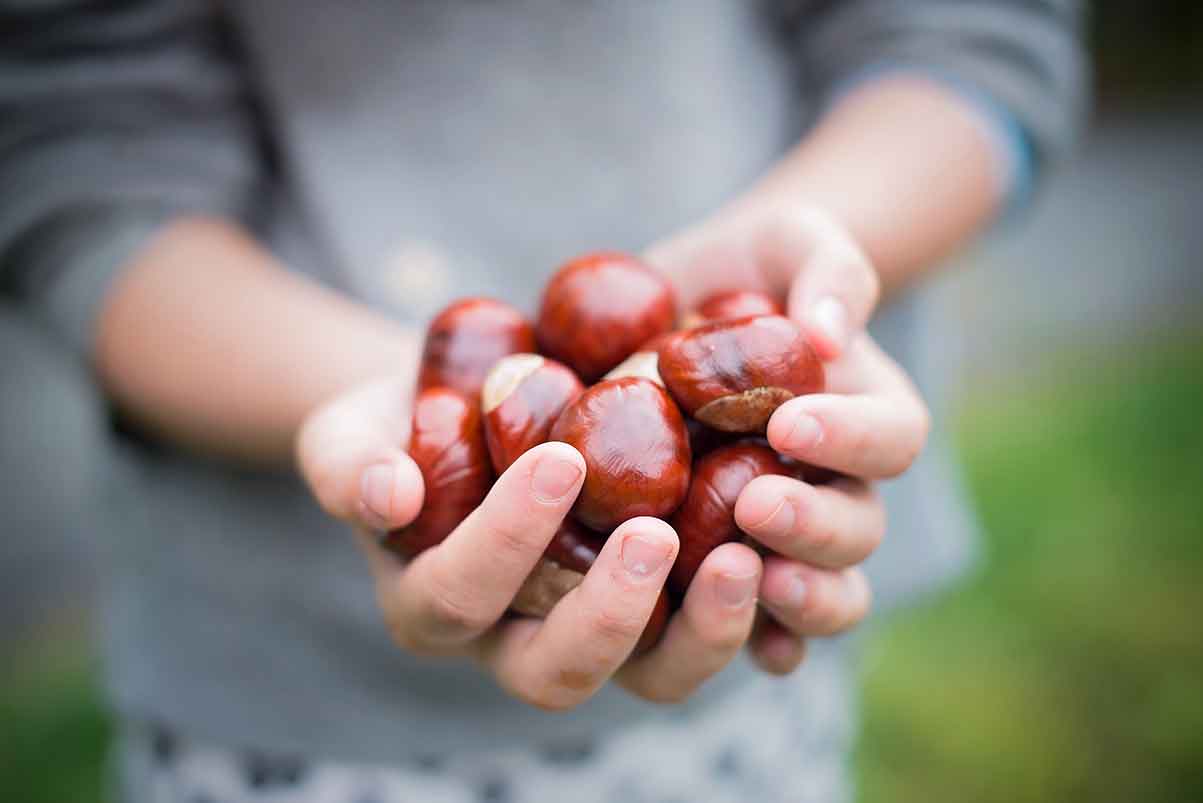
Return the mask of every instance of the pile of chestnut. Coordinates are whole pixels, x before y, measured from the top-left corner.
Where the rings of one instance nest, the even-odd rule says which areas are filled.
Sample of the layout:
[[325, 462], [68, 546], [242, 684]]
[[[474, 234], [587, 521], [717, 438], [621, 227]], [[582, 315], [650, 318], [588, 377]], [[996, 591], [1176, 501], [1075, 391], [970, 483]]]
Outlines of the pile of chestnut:
[[772, 298], [753, 291], [729, 291], [707, 299], [678, 322], [674, 293], [665, 278], [633, 256], [601, 251], [563, 264], [546, 286], [534, 326], [516, 309], [488, 298], [456, 301], [434, 318], [427, 332], [414, 407], [410, 454], [421, 469], [426, 486], [424, 507], [412, 524], [385, 535], [384, 545], [408, 557], [439, 543], [484, 499], [494, 479], [527, 450], [545, 441], [566, 441], [583, 455], [587, 473], [576, 503], [512, 605], [522, 615], [544, 616], [563, 595], [580, 583], [607, 536], [621, 523], [637, 515], [668, 519], [680, 538], [680, 553], [639, 646], [644, 649], [657, 641], [674, 601], [679, 601], [705, 557], [714, 547], [743, 537], [733, 521], [736, 498], [754, 477], [770, 474], [804, 477], [814, 469], [776, 454], [762, 438], [769, 417], [784, 400], [824, 389], [824, 368], [803, 335]]

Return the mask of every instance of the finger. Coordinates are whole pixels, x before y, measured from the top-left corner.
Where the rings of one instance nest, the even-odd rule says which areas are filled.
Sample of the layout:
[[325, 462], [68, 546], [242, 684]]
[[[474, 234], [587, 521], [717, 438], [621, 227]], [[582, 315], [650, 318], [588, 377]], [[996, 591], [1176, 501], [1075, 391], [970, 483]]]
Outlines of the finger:
[[868, 258], [844, 227], [829, 215], [813, 209], [787, 211], [781, 224], [784, 228], [779, 239], [786, 254], [795, 260], [793, 277], [789, 287], [787, 309], [789, 316], [799, 323], [822, 360], [830, 361], [842, 355], [856, 333], [864, 329], [879, 300], [880, 280]]
[[756, 613], [755, 598], [761, 578], [761, 561], [754, 551], [742, 544], [731, 543], [720, 546], [707, 556], [690, 586], [679, 613], [672, 618], [661, 642], [647, 654], [634, 659], [622, 668], [618, 676], [619, 683], [636, 695], [655, 702], [672, 703], [686, 699], [704, 682], [728, 664], [746, 642]]
[[865, 338], [860, 338], [849, 357], [854, 367], [844, 369], [843, 381], [854, 384], [857, 390], [801, 396], [782, 404], [768, 421], [767, 437], [774, 449], [791, 457], [846, 474], [871, 479], [893, 477], [905, 471], [915, 460], [925, 444], [930, 427], [930, 415], [918, 393], [892, 362]]
[[501, 617], [546, 548], [579, 491], [586, 469], [580, 454], [568, 444], [555, 442], [540, 445], [523, 454], [497, 481], [482, 504], [441, 543], [418, 556], [405, 571], [395, 576], [385, 606], [393, 636], [401, 645], [417, 651], [439, 649], [470, 640], [494, 624]]
[[606, 682], [630, 655], [647, 623], [678, 550], [678, 538], [668, 523], [644, 516], [624, 523], [610, 536], [582, 583], [562, 598], [543, 623], [529, 619], [505, 624], [481, 641], [481, 658], [492, 668], [501, 686], [521, 700], [547, 710], [567, 710], [584, 701]]
[[839, 478], [826, 485], [814, 486], [788, 477], [771, 475], [756, 478], [745, 487], [737, 500], [734, 513], [736, 522], [740, 529], [774, 552], [790, 558], [824, 568], [843, 568], [861, 563], [878, 547], [885, 533], [886, 517], [883, 503], [876, 491], [865, 482], [850, 478]]
[[748, 645], [749, 652], [756, 664], [766, 673], [781, 676], [789, 674], [798, 668], [805, 659], [807, 644], [805, 638], [789, 632], [776, 621], [761, 612], [757, 617]]
[[409, 437], [408, 392], [397, 380], [387, 380], [366, 386], [327, 405], [306, 420], [297, 438], [297, 462], [303, 476], [322, 508], [336, 518], [367, 529], [381, 531], [409, 524], [418, 513], [423, 502], [424, 486], [420, 471], [404, 449]]
[[867, 615], [871, 605], [871, 592], [867, 581], [859, 567], [836, 571], [813, 568], [781, 557], [768, 557], [765, 561], [764, 578], [761, 585], [761, 605], [775, 620], [789, 631], [800, 636], [827, 636], [843, 632], [858, 623]]

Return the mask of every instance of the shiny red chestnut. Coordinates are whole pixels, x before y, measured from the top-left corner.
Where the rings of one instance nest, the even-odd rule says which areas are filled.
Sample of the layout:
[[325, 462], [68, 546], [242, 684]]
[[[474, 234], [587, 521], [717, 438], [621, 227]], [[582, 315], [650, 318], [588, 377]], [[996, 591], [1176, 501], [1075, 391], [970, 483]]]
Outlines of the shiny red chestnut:
[[487, 444], [493, 467], [497, 474], [501, 474], [527, 450], [546, 441], [552, 426], [567, 405], [584, 391], [584, 386], [572, 371], [562, 364], [535, 354], [511, 354], [497, 362], [486, 378], [482, 392], [482, 409]]
[[[541, 618], [546, 617], [563, 596], [580, 584], [602, 549], [606, 537], [590, 531], [571, 519], [565, 519], [538, 564], [526, 580], [513, 601], [512, 609], [520, 614]], [[662, 591], [635, 649], [636, 654], [645, 651], [655, 645], [663, 633], [670, 611], [668, 595]]]
[[409, 453], [422, 473], [425, 489], [424, 504], [416, 519], [408, 525], [388, 533], [382, 542], [386, 547], [410, 557], [441, 542], [483, 501], [492, 483], [493, 478], [478, 405], [466, 396], [448, 388], [432, 388], [419, 393], [414, 406], [413, 423]]
[[824, 384], [824, 369], [815, 352], [797, 326], [783, 316], [756, 316], [704, 324], [670, 339], [660, 349], [658, 367], [667, 388], [686, 414], [711, 427], [728, 432], [763, 432], [770, 416], [779, 405], [795, 396], [822, 391]]
[[553, 427], [549, 438], [573, 445], [583, 456], [587, 467], [585, 481], [572, 511], [579, 521], [598, 532], [609, 532], [628, 519], [643, 515], [664, 518], [678, 507], [688, 489], [691, 457], [688, 437], [682, 415], [662, 387], [647, 379], [628, 377], [604, 381], [590, 388], [568, 406]]
[[695, 462], [689, 492], [684, 502], [670, 521], [680, 540], [680, 553], [670, 572], [667, 586], [680, 594], [685, 592], [706, 556], [721, 544], [742, 539], [742, 534], [735, 523], [734, 510], [738, 497], [749, 482], [761, 475], [801, 476], [800, 465], [784, 459], [768, 446], [756, 443], [740, 442], [718, 448]]
[[784, 315], [784, 310], [776, 300], [768, 294], [752, 290], [729, 290], [712, 294], [701, 301], [683, 320], [683, 327], [691, 328], [710, 321], [734, 319], [756, 315]]
[[542, 352], [568, 365], [587, 383], [595, 382], [652, 337], [673, 329], [675, 302], [671, 286], [662, 275], [632, 256], [614, 252], [600, 252], [578, 257], [561, 267], [546, 286], [536, 324], [536, 334]]
[[486, 298], [470, 298], [454, 302], [435, 317], [428, 327], [422, 358], [418, 384], [418, 392], [434, 387], [448, 387], [470, 396], [478, 396], [487, 373], [500, 358], [514, 353], [535, 351], [534, 331], [531, 325], [518, 310], [502, 302]]

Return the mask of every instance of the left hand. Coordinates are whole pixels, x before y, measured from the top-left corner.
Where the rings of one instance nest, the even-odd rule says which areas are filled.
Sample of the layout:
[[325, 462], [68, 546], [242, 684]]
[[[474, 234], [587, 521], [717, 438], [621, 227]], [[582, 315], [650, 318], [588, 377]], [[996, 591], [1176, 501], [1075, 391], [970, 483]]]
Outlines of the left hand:
[[748, 647], [764, 670], [781, 674], [794, 670], [804, 657], [805, 637], [833, 635], [856, 625], [869, 611], [871, 590], [859, 566], [880, 543], [886, 528], [885, 508], [872, 483], [904, 472], [921, 451], [930, 425], [926, 406], [901, 368], [863, 331], [877, 304], [880, 282], [864, 254], [839, 221], [814, 207], [743, 204], [653, 246], [646, 257], [672, 279], [685, 310], [713, 292], [725, 289], [757, 289], [786, 300], [787, 314], [800, 325], [826, 365], [827, 392], [792, 399], [775, 411], [766, 431], [771, 446], [781, 453], [844, 475], [829, 485], [814, 485], [784, 477], [766, 475], [751, 482], [737, 500], [736, 523], [776, 555], [766, 558], [759, 603], [768, 616], [760, 619]]

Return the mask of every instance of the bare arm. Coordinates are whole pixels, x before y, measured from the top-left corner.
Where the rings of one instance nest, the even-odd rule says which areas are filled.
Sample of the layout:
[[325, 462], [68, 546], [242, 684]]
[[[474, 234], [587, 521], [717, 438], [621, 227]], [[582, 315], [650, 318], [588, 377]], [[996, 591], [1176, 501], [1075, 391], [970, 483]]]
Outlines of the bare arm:
[[829, 212], [848, 229], [880, 276], [884, 296], [911, 282], [962, 246], [994, 216], [1004, 193], [999, 152], [978, 112], [946, 88], [917, 76], [900, 75], [872, 81], [847, 94], [794, 150], [752, 190], [744, 202], [756, 203], [790, 196], [803, 199]]
[[127, 415], [163, 439], [209, 454], [269, 464], [287, 462], [303, 416], [327, 398], [363, 380], [389, 374], [411, 375], [417, 362], [416, 337], [403, 326], [287, 270], [234, 224], [194, 217], [173, 222], [149, 242], [115, 281], [99, 314], [95, 344], [95, 365], [105, 389]]

